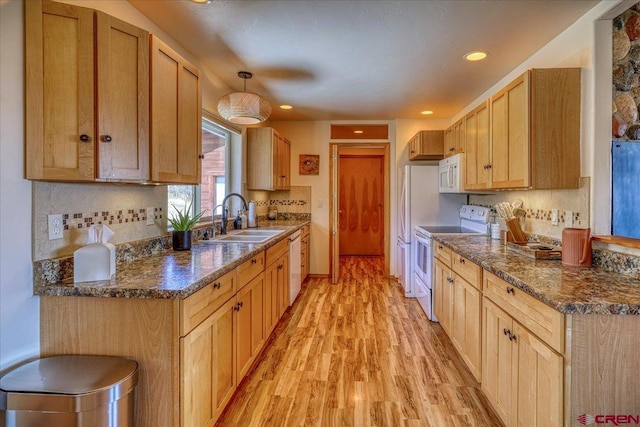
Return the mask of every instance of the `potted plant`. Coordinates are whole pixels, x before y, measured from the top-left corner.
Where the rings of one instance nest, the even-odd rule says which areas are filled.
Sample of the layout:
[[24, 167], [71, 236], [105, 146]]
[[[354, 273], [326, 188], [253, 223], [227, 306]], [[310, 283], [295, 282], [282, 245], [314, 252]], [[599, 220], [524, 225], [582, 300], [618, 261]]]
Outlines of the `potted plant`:
[[199, 213], [191, 216], [191, 202], [182, 210], [178, 209], [175, 205], [172, 205], [177, 214], [173, 216], [168, 217], [168, 221], [173, 229], [172, 234], [172, 243], [173, 249], [179, 251], [191, 249], [192, 235], [192, 228], [200, 219], [204, 215], [205, 211]]

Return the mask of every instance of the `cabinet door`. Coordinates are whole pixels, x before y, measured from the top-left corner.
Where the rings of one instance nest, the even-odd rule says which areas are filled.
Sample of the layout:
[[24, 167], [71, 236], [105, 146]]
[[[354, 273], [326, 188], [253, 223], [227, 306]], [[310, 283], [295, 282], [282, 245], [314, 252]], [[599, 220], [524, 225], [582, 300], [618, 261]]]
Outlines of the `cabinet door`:
[[276, 188], [280, 190], [286, 190], [290, 189], [290, 142], [282, 136], [277, 135], [276, 142], [276, 153], [274, 161], [276, 165], [274, 169], [277, 175], [275, 176]]
[[151, 144], [151, 180], [158, 182], [200, 184], [201, 124], [201, 94], [198, 68], [189, 63], [172, 49], [155, 36], [151, 36], [151, 120], [150, 124]]
[[498, 415], [507, 426], [512, 424], [515, 387], [514, 381], [517, 381], [517, 352], [514, 356], [512, 341], [510, 337], [513, 332], [513, 322], [511, 317], [496, 306], [488, 299], [484, 297], [483, 306], [483, 337], [482, 346], [483, 350], [482, 371], [482, 389]]
[[458, 349], [467, 366], [478, 382], [481, 378], [482, 360], [481, 352], [482, 314], [481, 310], [482, 294], [474, 287], [457, 275], [454, 276], [453, 320], [452, 333], [451, 338]]
[[106, 180], [149, 180], [149, 33], [132, 25], [100, 12], [96, 12], [97, 19], [96, 36], [97, 105], [98, 161], [98, 178]]
[[25, 118], [25, 175], [27, 179], [74, 181], [93, 181], [95, 177], [94, 158], [95, 146], [94, 105], [94, 33], [93, 10], [49, 1], [25, 1]]
[[234, 314], [235, 298], [222, 306], [180, 341], [181, 360], [180, 364], [181, 384], [180, 402], [181, 426], [186, 427], [192, 427], [213, 426], [218, 417], [235, 391], [237, 383], [235, 373], [235, 348]]
[[489, 112], [488, 103], [485, 103], [478, 107], [465, 118], [465, 130], [466, 134], [465, 149], [466, 154], [465, 159], [466, 172], [465, 183], [465, 189], [486, 189], [489, 185], [490, 168], [489, 163]]
[[563, 358], [546, 345], [518, 323], [514, 322], [514, 341], [517, 345], [518, 374], [517, 399], [517, 418], [514, 423], [519, 426], [563, 426]]
[[463, 118], [454, 124], [454, 133], [453, 150], [452, 154], [456, 154], [465, 152], [465, 122]]
[[444, 144], [443, 151], [444, 157], [447, 157], [453, 155], [455, 150], [454, 137], [453, 127], [450, 127], [444, 131]]
[[255, 357], [260, 350], [264, 341], [264, 274], [261, 273], [246, 285], [237, 295], [236, 312], [237, 316], [236, 323], [237, 347], [237, 377], [239, 382], [246, 375]]
[[443, 264], [440, 260], [436, 259], [434, 267], [434, 312], [439, 322], [448, 335], [451, 336], [452, 314], [453, 290], [453, 280], [450, 268]]
[[281, 256], [278, 261], [279, 266], [278, 269], [278, 318], [281, 318], [287, 309], [289, 305], [289, 254], [288, 252]]
[[278, 311], [278, 284], [279, 270], [280, 262], [272, 262], [265, 270], [265, 280], [264, 303], [265, 333], [265, 337], [269, 336], [275, 327], [279, 320]]
[[525, 73], [518, 78], [491, 98], [491, 187], [496, 189], [503, 188], [527, 188], [530, 184], [530, 178], [529, 103], [529, 82], [528, 73]]

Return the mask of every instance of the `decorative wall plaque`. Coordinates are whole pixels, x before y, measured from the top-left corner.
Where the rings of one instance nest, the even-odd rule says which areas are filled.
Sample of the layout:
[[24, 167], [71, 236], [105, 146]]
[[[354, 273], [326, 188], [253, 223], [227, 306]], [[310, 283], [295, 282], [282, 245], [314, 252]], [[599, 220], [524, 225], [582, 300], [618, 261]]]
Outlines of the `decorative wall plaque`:
[[299, 175], [319, 175], [319, 155], [305, 154], [301, 154], [299, 157]]

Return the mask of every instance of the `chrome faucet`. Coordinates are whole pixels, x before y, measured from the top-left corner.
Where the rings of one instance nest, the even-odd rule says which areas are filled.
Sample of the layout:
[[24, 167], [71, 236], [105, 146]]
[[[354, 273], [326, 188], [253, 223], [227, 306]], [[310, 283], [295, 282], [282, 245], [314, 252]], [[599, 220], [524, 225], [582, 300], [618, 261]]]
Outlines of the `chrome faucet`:
[[214, 208], [214, 212], [218, 206], [222, 206], [223, 209], [222, 212], [221, 234], [226, 234], [226, 230], [229, 211], [229, 209], [226, 205], [227, 200], [232, 196], [235, 196], [240, 198], [243, 204], [244, 211], [248, 211], [248, 207], [246, 201], [242, 195], [238, 193], [230, 193], [223, 199], [222, 203]]

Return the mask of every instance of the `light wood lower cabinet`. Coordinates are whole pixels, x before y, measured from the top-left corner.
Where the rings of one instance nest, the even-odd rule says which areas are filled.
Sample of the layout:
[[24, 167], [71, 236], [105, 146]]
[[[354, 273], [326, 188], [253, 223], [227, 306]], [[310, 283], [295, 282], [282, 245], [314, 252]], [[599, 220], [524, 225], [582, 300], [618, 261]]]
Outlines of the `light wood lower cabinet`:
[[301, 282], [304, 282], [309, 274], [310, 264], [310, 225], [306, 225], [302, 227], [301, 240]]
[[237, 336], [236, 340], [237, 346], [236, 354], [237, 364], [237, 374], [238, 378], [243, 378], [247, 373], [256, 357], [262, 348], [265, 341], [264, 295], [265, 285], [264, 274], [260, 273], [238, 292], [236, 305], [235, 309], [237, 314], [236, 332]]
[[453, 294], [452, 332], [451, 338], [459, 353], [477, 381], [481, 380], [482, 357], [481, 356], [482, 292], [456, 274], [454, 277]]
[[499, 416], [507, 426], [561, 426], [563, 422], [563, 357], [555, 352], [486, 297], [484, 303], [485, 351], [483, 363], [483, 374], [482, 389]]
[[453, 320], [453, 274], [450, 268], [439, 259], [436, 259], [434, 265], [434, 312], [440, 324], [450, 337]]
[[236, 340], [239, 321], [235, 321], [236, 299], [228, 301], [186, 336], [180, 339], [181, 369], [181, 393], [180, 410], [182, 427], [190, 427], [213, 426], [215, 422], [232, 396], [237, 386], [236, 365]]

